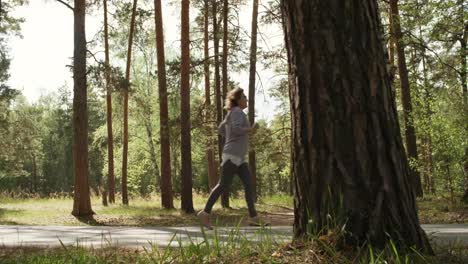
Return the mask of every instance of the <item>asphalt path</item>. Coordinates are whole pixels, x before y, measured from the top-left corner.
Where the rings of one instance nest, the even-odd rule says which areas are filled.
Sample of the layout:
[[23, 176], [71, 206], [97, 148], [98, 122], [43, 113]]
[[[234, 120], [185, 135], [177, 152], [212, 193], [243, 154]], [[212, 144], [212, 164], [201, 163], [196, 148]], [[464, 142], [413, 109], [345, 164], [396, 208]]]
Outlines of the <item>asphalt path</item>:
[[[221, 243], [229, 243], [247, 241], [253, 241], [286, 242], [292, 239], [292, 226], [252, 227], [221, 227], [214, 230], [202, 230], [199, 226], [183, 227], [132, 227], [100, 226], [38, 226], [16, 225], [0, 225], [0, 246], [9, 247], [59, 247], [78, 246], [99, 248], [108, 246], [137, 248], [170, 247], [186, 246], [192, 243], [197, 244], [201, 243], [207, 239], [211, 244], [216, 239]], [[468, 246], [468, 224], [437, 224], [435, 225], [422, 225], [432, 242], [441, 245], [459, 245]]]

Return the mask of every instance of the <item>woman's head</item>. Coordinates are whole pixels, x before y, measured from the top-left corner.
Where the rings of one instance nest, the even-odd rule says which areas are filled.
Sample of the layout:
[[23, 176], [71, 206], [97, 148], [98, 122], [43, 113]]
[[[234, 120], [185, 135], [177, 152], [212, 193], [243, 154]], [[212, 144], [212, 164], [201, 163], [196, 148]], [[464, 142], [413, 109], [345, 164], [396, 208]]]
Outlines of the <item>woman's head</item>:
[[247, 101], [248, 101], [243, 91], [244, 90], [240, 88], [236, 88], [230, 91], [229, 91], [227, 95], [225, 100], [225, 104], [224, 108], [227, 110], [231, 110], [232, 108], [236, 106], [242, 109], [248, 108], [247, 107]]

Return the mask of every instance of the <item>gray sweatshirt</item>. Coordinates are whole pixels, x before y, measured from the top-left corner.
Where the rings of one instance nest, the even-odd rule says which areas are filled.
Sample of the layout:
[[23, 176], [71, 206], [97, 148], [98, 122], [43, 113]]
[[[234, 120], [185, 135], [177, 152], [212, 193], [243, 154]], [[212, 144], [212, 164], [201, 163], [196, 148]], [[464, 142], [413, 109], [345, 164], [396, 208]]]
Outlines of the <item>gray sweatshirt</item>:
[[218, 128], [218, 133], [225, 137], [225, 144], [223, 149], [223, 153], [231, 154], [242, 159], [244, 158], [247, 152], [248, 144], [248, 133], [250, 126], [250, 124], [245, 113], [238, 107], [233, 107], [228, 113], [225, 118], [220, 124]]

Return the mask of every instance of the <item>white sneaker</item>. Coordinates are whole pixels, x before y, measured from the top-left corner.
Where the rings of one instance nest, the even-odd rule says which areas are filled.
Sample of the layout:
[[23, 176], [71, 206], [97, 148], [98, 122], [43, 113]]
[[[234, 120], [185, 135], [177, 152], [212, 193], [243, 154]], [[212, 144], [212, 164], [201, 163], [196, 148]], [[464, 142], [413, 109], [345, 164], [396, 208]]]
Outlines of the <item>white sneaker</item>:
[[257, 216], [253, 217], [249, 217], [248, 224], [251, 226], [269, 226], [270, 224], [270, 222]]
[[210, 219], [210, 214], [207, 213], [203, 210], [197, 214], [197, 215], [199, 219], [201, 224], [208, 229], [212, 230], [214, 228], [211, 226]]

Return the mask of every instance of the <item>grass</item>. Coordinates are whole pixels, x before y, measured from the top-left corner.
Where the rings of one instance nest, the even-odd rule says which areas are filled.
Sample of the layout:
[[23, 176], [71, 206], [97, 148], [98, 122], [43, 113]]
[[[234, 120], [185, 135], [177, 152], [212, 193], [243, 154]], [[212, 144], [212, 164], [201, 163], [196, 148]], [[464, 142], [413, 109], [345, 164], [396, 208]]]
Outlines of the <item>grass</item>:
[[[136, 197], [130, 200], [130, 206], [122, 206], [119, 201], [115, 204], [106, 207], [101, 204], [100, 197], [92, 197], [92, 207], [96, 214], [91, 222], [82, 222], [71, 215], [73, 201], [71, 197], [33, 198], [23, 198], [0, 195], [0, 224], [37, 225], [86, 225], [91, 224], [95, 225], [126, 226], [181, 226], [198, 225], [198, 220], [194, 214], [186, 214], [180, 211], [180, 199], [174, 199], [175, 210], [168, 210], [161, 208], [159, 195], [146, 198]], [[285, 195], [276, 195], [260, 200], [257, 204], [257, 209], [261, 215], [267, 217], [276, 225], [292, 225], [292, 199]], [[240, 219], [244, 219], [244, 224], [248, 213], [245, 202], [243, 198], [233, 198], [230, 202], [232, 209], [222, 209], [218, 202], [212, 211], [221, 225], [236, 225]], [[207, 195], [193, 194], [194, 206], [197, 211], [202, 209], [207, 199]]]
[[[401, 253], [391, 243], [383, 250], [378, 250], [370, 246], [366, 246], [357, 251], [346, 248], [337, 251], [335, 243], [337, 237], [332, 233], [311, 240], [313, 241], [278, 244], [266, 234], [260, 242], [250, 240], [235, 228], [229, 235], [226, 243], [215, 234], [212, 239], [205, 239], [200, 242], [193, 242], [186, 246], [159, 248], [155, 247], [144, 250], [116, 248], [106, 244], [104, 248], [65, 247], [57, 249], [31, 248], [0, 248], [0, 263], [320, 263], [441, 263], [454, 264], [468, 263], [468, 247], [459, 245], [441, 247], [434, 245], [436, 256], [423, 256], [417, 252]], [[40, 198], [13, 198], [3, 195], [0, 199], [0, 224], [72, 225], [96, 224], [100, 225], [179, 226], [198, 225], [195, 215], [181, 213], [178, 209], [180, 202], [177, 198], [174, 202], [177, 208], [173, 210], [164, 210], [159, 206], [160, 202], [158, 197], [136, 198], [130, 199], [130, 206], [114, 205], [106, 207], [102, 206], [99, 197], [92, 197], [92, 205], [96, 215], [93, 223], [84, 223], [71, 216], [72, 199], [68, 197]], [[428, 197], [418, 200], [420, 218], [422, 223], [468, 223], [466, 215], [467, 207], [459, 203], [449, 204], [446, 199], [435, 197]], [[262, 199], [257, 204], [258, 211], [263, 215], [274, 219], [276, 224], [292, 224], [292, 199], [285, 195], [276, 195]], [[214, 209], [214, 214], [218, 216], [217, 225], [235, 225], [248, 214], [243, 198], [233, 198], [231, 202], [232, 210], [223, 209], [217, 204]], [[206, 195], [194, 194], [194, 205], [196, 209], [201, 209], [207, 199]]]
[[392, 241], [382, 251], [366, 245], [356, 251], [348, 247], [337, 251], [336, 243], [338, 234], [333, 232], [308, 241], [298, 241], [291, 243], [277, 244], [268, 234], [260, 229], [261, 241], [257, 242], [250, 240], [241, 233], [237, 227], [228, 235], [227, 242], [223, 243], [216, 233], [210, 240], [205, 233], [205, 239], [199, 242], [193, 242], [183, 247], [180, 241], [178, 247], [159, 248], [155, 247], [144, 249], [123, 249], [110, 246], [102, 248], [64, 247], [57, 249], [24, 248], [0, 248], [0, 263], [48, 263], [167, 263], [316, 263], [320, 264], [329, 263], [341, 263], [346, 264], [357, 263], [362, 264], [405, 263], [434, 263], [455, 264], [468, 263], [468, 248], [453, 246], [441, 248], [435, 248], [436, 256], [425, 256], [416, 251], [405, 253], [398, 252]]
[[[93, 221], [88, 223], [80, 221], [70, 214], [73, 202], [72, 197], [57, 196], [49, 198], [21, 198], [3, 194], [0, 198], [0, 224], [39, 225], [83, 225], [92, 224], [96, 225], [147, 226], [177, 226], [198, 225], [197, 218], [191, 214], [185, 214], [180, 211], [180, 199], [174, 199], [175, 210], [165, 210], [160, 207], [160, 197], [155, 195], [146, 198], [136, 197], [130, 199], [130, 206], [122, 206], [118, 200], [116, 204], [105, 207], [101, 204], [100, 197], [92, 197], [92, 206], [96, 214]], [[468, 223], [468, 205], [460, 203], [457, 199], [453, 203], [445, 198], [434, 196], [427, 196], [417, 200], [419, 212], [419, 219], [422, 224]], [[293, 199], [286, 195], [275, 195], [263, 198], [257, 203], [257, 209], [261, 215], [269, 218], [274, 225], [292, 225], [293, 219]], [[247, 213], [246, 205], [242, 195], [230, 201], [232, 209], [224, 209], [217, 203], [214, 208], [214, 214], [221, 225], [235, 225], [242, 218], [246, 219]], [[202, 209], [207, 199], [207, 195], [199, 194], [194, 194], [194, 206], [196, 210]]]
[[418, 206], [418, 210], [419, 218], [421, 224], [439, 224], [468, 223], [468, 204], [461, 203], [458, 197], [452, 201], [450, 199], [439, 196], [433, 196], [427, 195], [423, 198], [418, 198], [417, 202]]

